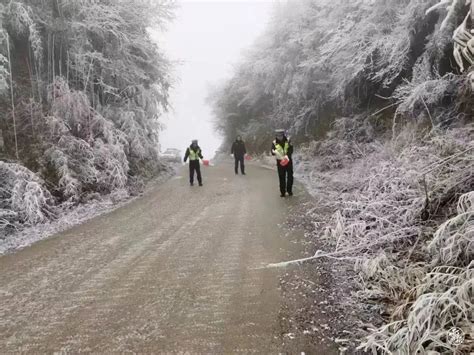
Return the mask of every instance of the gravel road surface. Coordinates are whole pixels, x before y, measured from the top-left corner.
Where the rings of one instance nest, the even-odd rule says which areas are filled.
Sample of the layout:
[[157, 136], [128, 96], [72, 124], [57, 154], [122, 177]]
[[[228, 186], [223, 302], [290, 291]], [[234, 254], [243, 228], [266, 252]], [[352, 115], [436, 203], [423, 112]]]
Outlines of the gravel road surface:
[[0, 352], [129, 352], [216, 353], [279, 353], [284, 337], [279, 314], [282, 300], [278, 279], [285, 270], [259, 268], [265, 264], [300, 256], [301, 248], [295, 241], [298, 237], [280, 227], [284, 221], [287, 208], [298, 201], [298, 196], [283, 199], [279, 196], [276, 172], [250, 165], [247, 176], [236, 176], [230, 163], [221, 163], [216, 166], [203, 168], [204, 186], [189, 187], [186, 168], [177, 176], [163, 184], [149, 189], [145, 195], [127, 205], [11, 255], [0, 257]]

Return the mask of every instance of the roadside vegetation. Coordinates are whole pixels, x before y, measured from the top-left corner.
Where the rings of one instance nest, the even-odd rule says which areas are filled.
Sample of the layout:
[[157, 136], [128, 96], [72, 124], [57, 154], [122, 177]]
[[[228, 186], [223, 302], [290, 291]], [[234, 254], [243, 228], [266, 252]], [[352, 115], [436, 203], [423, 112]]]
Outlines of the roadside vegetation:
[[[412, 0], [339, 1], [305, 0], [279, 4], [266, 31], [247, 52], [231, 78], [209, 94], [209, 102], [213, 105], [217, 128], [224, 136], [228, 145], [238, 133], [243, 136], [250, 152], [261, 153], [267, 150], [275, 128], [286, 128], [299, 152], [295, 160], [297, 173], [323, 210], [329, 211], [324, 223], [316, 223], [311, 236], [324, 241], [327, 248], [309, 259], [336, 258], [352, 263], [358, 275], [358, 297], [363, 302], [376, 302], [383, 308], [384, 326], [372, 328], [360, 342], [360, 350], [385, 353], [415, 354], [420, 353], [440, 354], [467, 353], [473, 349], [472, 316], [474, 293], [474, 126], [473, 67], [465, 63], [462, 71], [454, 55], [453, 32], [466, 20], [471, 27], [474, 21], [471, 1], [456, 1]], [[459, 346], [449, 341], [448, 333], [453, 327], [464, 331], [465, 341]]]
[[167, 169], [158, 159], [158, 133], [160, 126], [159, 117], [168, 107], [168, 92], [171, 85], [171, 63], [149, 36], [148, 30], [151, 26], [163, 28], [173, 16], [173, 1], [96, 1], [86, 0], [20, 1], [0, 1], [0, 237], [7, 238], [8, 233], [23, 227], [49, 221], [78, 204], [112, 194], [124, 197], [141, 189], [143, 182]]

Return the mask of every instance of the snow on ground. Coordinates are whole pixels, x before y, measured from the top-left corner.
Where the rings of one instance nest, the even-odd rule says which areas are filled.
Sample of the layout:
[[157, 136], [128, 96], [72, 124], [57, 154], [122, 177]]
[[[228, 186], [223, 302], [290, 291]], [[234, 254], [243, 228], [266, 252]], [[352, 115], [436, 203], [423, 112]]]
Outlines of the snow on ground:
[[151, 181], [143, 193], [138, 196], [132, 196], [124, 189], [118, 190], [109, 195], [101, 197], [99, 200], [95, 200], [70, 208], [58, 208], [62, 211], [57, 219], [45, 223], [27, 227], [12, 233], [6, 234], [0, 233], [0, 256], [14, 252], [32, 245], [32, 244], [83, 223], [93, 218], [112, 211], [129, 203], [137, 198], [154, 186], [161, 183], [171, 177], [170, 173], [165, 173]]
[[12, 234], [4, 235], [0, 235], [0, 255], [4, 255], [29, 246], [36, 242], [47, 238], [100, 215], [111, 211], [133, 200], [128, 194], [122, 196], [117, 200], [112, 196], [107, 196], [100, 200], [91, 202], [77, 206], [77, 207], [62, 213], [57, 219], [43, 224], [28, 227]]

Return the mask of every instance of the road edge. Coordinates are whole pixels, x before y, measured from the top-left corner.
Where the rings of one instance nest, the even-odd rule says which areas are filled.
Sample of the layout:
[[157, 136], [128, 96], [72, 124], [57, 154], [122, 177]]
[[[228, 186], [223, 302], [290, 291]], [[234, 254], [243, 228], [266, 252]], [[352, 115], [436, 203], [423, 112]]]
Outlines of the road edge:
[[23, 228], [13, 233], [6, 235], [0, 235], [0, 258], [3, 256], [13, 254], [34, 244], [52, 237], [105, 214], [110, 213], [140, 198], [150, 190], [161, 185], [170, 179], [177, 175], [179, 169], [172, 166], [170, 170], [165, 170], [160, 174], [146, 182], [142, 191], [135, 195], [121, 195], [119, 191], [107, 195], [101, 196], [100, 200], [93, 201], [80, 204], [68, 210], [56, 219], [45, 223]]

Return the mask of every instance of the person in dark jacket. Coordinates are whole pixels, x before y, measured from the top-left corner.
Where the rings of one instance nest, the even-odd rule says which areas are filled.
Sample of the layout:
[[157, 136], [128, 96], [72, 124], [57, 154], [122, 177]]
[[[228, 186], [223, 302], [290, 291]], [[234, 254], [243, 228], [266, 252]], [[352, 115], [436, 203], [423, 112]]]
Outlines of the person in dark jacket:
[[194, 182], [194, 172], [196, 172], [199, 186], [203, 186], [202, 182], [202, 178], [200, 168], [200, 164], [199, 159], [203, 159], [202, 153], [197, 140], [193, 140], [191, 145], [187, 148], [184, 159], [185, 164], [188, 158], [189, 158], [190, 185], [193, 186]]
[[241, 136], [237, 136], [236, 140], [233, 144], [231, 150], [231, 154], [235, 155], [234, 156], [235, 162], [235, 174], [238, 174], [238, 166], [240, 162], [240, 168], [242, 176], [243, 175], [245, 175], [245, 170], [244, 159], [246, 152], [245, 144], [242, 140]]
[[293, 194], [292, 190], [293, 184], [293, 163], [292, 158], [293, 150], [293, 146], [285, 135], [285, 131], [280, 129], [275, 131], [276, 137], [272, 144], [271, 151], [272, 155], [276, 157], [277, 166], [279, 179], [280, 193], [280, 197], [285, 197], [287, 192], [291, 197]]

